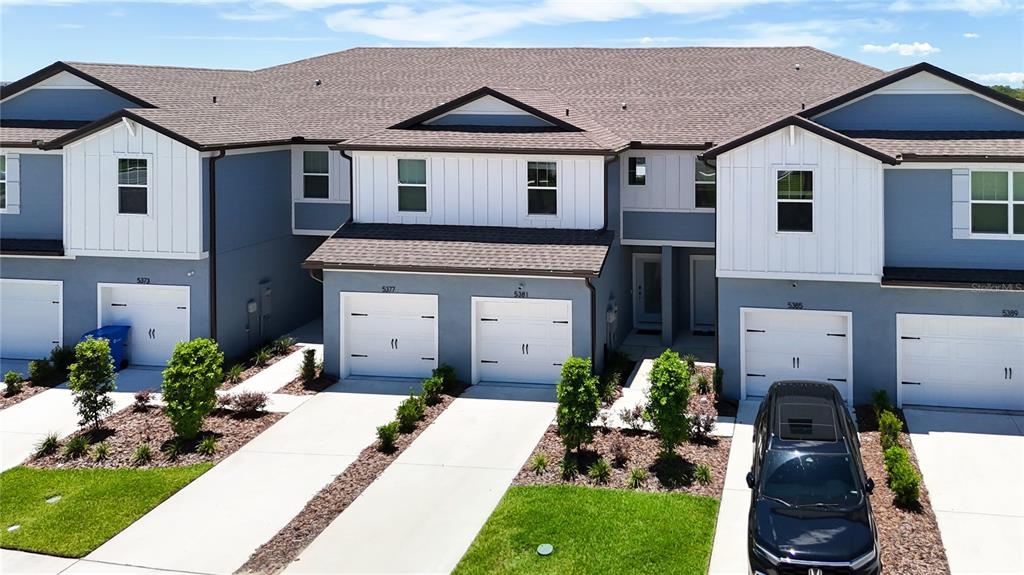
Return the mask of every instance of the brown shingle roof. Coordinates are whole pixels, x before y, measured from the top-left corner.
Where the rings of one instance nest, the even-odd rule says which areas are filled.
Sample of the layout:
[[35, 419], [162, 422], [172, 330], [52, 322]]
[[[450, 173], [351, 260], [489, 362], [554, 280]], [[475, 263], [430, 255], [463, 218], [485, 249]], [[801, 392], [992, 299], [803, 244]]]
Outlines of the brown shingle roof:
[[312, 269], [339, 269], [461, 272], [468, 273], [506, 273], [563, 276], [593, 277], [600, 273], [613, 236], [611, 231], [466, 226], [347, 223], [322, 244], [304, 263], [304, 267]]
[[952, 131], [846, 131], [845, 134], [860, 143], [894, 156], [901, 155], [907, 160], [911, 160], [915, 157], [938, 159], [946, 158], [953, 159], [972, 158], [995, 159], [1009, 159], [1017, 161], [1024, 159], [1024, 132]]

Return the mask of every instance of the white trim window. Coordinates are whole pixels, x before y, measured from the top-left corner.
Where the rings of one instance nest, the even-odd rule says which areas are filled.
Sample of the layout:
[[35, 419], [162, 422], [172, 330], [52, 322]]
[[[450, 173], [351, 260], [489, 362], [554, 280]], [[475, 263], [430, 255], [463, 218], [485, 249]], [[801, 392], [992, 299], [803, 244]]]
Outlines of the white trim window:
[[714, 209], [716, 206], [716, 168], [698, 157], [695, 161], [695, 208], [700, 209]]
[[8, 206], [7, 205], [7, 156], [4, 154], [0, 154], [0, 211], [6, 211]]
[[557, 161], [527, 161], [527, 215], [532, 216], [558, 216]]
[[776, 173], [777, 203], [777, 231], [783, 233], [813, 233], [813, 172], [808, 170], [799, 170], [777, 169]]
[[117, 158], [118, 190], [118, 214], [125, 215], [148, 215], [149, 198], [149, 173], [148, 158], [125, 158]]
[[972, 170], [970, 182], [970, 226], [972, 236], [986, 237], [1024, 239], [1024, 172], [1018, 172], [998, 170]]
[[329, 199], [330, 193], [329, 168], [330, 153], [326, 151], [313, 151], [305, 150], [303, 154], [302, 183], [302, 199]]
[[425, 159], [397, 159], [397, 166], [398, 173], [397, 200], [398, 212], [405, 213], [426, 213], [428, 209], [427, 170], [427, 163]]
[[646, 157], [640, 156], [632, 156], [628, 158], [628, 185], [635, 186], [646, 186], [646, 181], [647, 170], [646, 161]]

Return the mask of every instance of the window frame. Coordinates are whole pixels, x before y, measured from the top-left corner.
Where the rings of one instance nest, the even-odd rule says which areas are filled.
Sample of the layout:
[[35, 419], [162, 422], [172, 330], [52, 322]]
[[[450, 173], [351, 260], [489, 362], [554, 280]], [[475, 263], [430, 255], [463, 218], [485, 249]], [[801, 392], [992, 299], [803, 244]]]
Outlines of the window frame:
[[[699, 157], [695, 156], [693, 165], [694, 167], [694, 172], [693, 201], [694, 211], [703, 212], [714, 213], [717, 208], [717, 166], [712, 166], [715, 170], [715, 176], [713, 182], [702, 181], [698, 179], [698, 173], [697, 168], [699, 163], [703, 161]], [[709, 184], [709, 183], [714, 185], [715, 205], [710, 207], [697, 205], [697, 186], [700, 184]], [[707, 162], [703, 162], [710, 166]]]
[[[1018, 200], [1014, 198], [1014, 173], [1024, 174], [1024, 169], [1016, 170], [1009, 168], [991, 168], [969, 168], [968, 179], [968, 227], [970, 239], [1011, 240], [1024, 241], [1024, 233], [1014, 233], [1014, 206], [1024, 206], [1024, 199]], [[975, 172], [1001, 172], [1007, 174], [1007, 200], [973, 200], [973, 176]], [[1001, 205], [1007, 209], [1007, 233], [985, 232], [974, 232], [973, 227], [974, 204]]]
[[[401, 155], [394, 157], [395, 179], [395, 185], [394, 190], [395, 196], [394, 213], [401, 216], [406, 216], [425, 217], [430, 215], [431, 211], [430, 172], [430, 159], [427, 157]], [[424, 189], [425, 207], [424, 211], [413, 211], [400, 209], [400, 187], [420, 187]], [[401, 182], [398, 168], [399, 162], [405, 160], [421, 161], [424, 162], [424, 184], [409, 184]]]
[[[299, 149], [300, 164], [299, 187], [299, 201], [312, 203], [321, 202], [331, 202], [336, 201], [333, 197], [331, 170], [331, 154], [330, 150], [311, 149]], [[327, 179], [327, 197], [310, 197], [306, 196], [305, 180], [306, 176], [322, 177]], [[310, 152], [317, 153], [325, 153], [327, 156], [327, 171], [323, 173], [319, 172], [307, 172], [305, 164], [305, 155]]]
[[0, 173], [0, 183], [3, 187], [3, 200], [1, 205], [0, 203], [0, 213], [8, 213], [8, 198], [7, 194], [8, 176], [8, 159], [6, 153], [0, 153], [0, 159], [2, 159], [3, 165], [3, 169]]
[[[646, 184], [648, 175], [647, 171], [648, 165], [646, 156], [631, 155], [627, 157], [626, 183], [630, 186], [635, 187], [646, 187]], [[641, 160], [644, 168], [643, 181], [642, 183], [636, 183], [632, 180], [635, 175], [636, 164], [638, 160]]]
[[[114, 160], [115, 181], [116, 199], [116, 215], [119, 217], [151, 217], [153, 213], [152, 182], [154, 181], [154, 163], [152, 157], [147, 154], [116, 154]], [[133, 184], [122, 184], [120, 181], [120, 162], [123, 160], [140, 160], [146, 162], [146, 181], [145, 185]], [[141, 188], [145, 190], [146, 196], [146, 213], [124, 212], [121, 211], [121, 188]]]
[[[774, 234], [789, 236], [797, 235], [810, 236], [816, 234], [816, 207], [815, 192], [816, 182], [820, 181], [816, 168], [805, 166], [774, 165], [771, 170], [772, 178], [770, 186], [770, 192], [773, 197], [775, 207], [773, 211], [774, 229]], [[778, 181], [780, 172], [810, 172], [812, 181], [811, 192], [811, 200], [782, 199], [778, 198]], [[780, 202], [791, 203], [807, 203], [811, 205], [811, 227], [810, 231], [792, 230], [779, 230], [779, 206]]]
[[[559, 176], [560, 169], [559, 164], [559, 160], [554, 158], [525, 159], [525, 208], [526, 218], [547, 219], [560, 219], [562, 214], [560, 183], [561, 179]], [[553, 190], [555, 194], [555, 214], [539, 213], [531, 213], [529, 205], [529, 195], [531, 189], [542, 190]], [[529, 169], [531, 163], [537, 163], [554, 164], [556, 186], [540, 186], [536, 185], [532, 186], [529, 183]]]

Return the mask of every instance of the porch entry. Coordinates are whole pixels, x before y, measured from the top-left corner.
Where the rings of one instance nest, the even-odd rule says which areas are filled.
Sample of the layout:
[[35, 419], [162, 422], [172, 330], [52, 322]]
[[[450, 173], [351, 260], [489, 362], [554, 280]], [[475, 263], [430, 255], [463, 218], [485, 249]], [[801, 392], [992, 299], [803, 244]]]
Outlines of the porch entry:
[[715, 260], [713, 255], [702, 255], [692, 254], [690, 258], [690, 331], [696, 334], [713, 334], [716, 330], [716, 316], [717, 312], [716, 297], [716, 287]]
[[638, 254], [633, 255], [634, 299], [634, 326], [638, 329], [659, 329], [662, 321], [662, 267], [660, 254]]

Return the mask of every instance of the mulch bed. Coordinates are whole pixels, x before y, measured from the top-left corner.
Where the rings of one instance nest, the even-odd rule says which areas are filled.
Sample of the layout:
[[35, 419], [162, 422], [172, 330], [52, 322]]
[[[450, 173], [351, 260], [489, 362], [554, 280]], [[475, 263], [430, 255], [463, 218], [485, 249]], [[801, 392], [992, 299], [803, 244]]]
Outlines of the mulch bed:
[[396, 449], [389, 453], [379, 452], [376, 442], [363, 450], [357, 458], [326, 487], [310, 500], [299, 514], [295, 517], [269, 541], [260, 546], [237, 572], [242, 573], [275, 573], [284, 569], [388, 467], [467, 387], [462, 387], [442, 396], [440, 403], [426, 407], [424, 417], [413, 432], [400, 435], [396, 443]]
[[30, 381], [23, 382], [23, 388], [17, 393], [9, 396], [5, 394], [0, 394], [0, 410], [4, 409], [11, 406], [19, 403], [53, 387], [63, 382], [63, 379], [46, 382], [40, 385], [35, 385]]
[[[275, 355], [270, 358], [264, 366], [252, 365], [244, 370], [239, 378], [237, 382], [225, 382], [220, 386], [219, 390], [227, 390], [252, 377], [300, 349], [300, 346], [296, 344], [290, 347], [286, 353], [281, 355]], [[225, 365], [225, 372], [229, 366], [231, 365]], [[244, 363], [251, 363], [251, 359]]]
[[[627, 488], [626, 481], [632, 468], [646, 469], [649, 474], [640, 491], [653, 492], [682, 492], [719, 498], [723, 489], [731, 442], [731, 437], [716, 437], [686, 442], [676, 449], [674, 458], [659, 459], [660, 445], [657, 437], [653, 432], [602, 428], [598, 428], [593, 442], [582, 449], [577, 460], [579, 474], [575, 479], [565, 480], [561, 477], [559, 463], [566, 453], [555, 426], [551, 425], [514, 481], [514, 485], [543, 485], [570, 484], [623, 489]], [[587, 469], [600, 456], [612, 464], [611, 478], [606, 484], [598, 485], [586, 475]], [[693, 470], [697, 464], [706, 464], [711, 468], [712, 478], [709, 484], [703, 485], [693, 479]], [[548, 457], [548, 468], [539, 474], [531, 469], [530, 460], [540, 452]], [[625, 461], [616, 461], [615, 454], [619, 449], [625, 456]]]
[[[136, 467], [131, 460], [134, 452], [139, 443], [148, 442], [153, 452], [152, 461], [140, 468], [180, 466], [219, 461], [237, 450], [285, 415], [280, 413], [261, 413], [253, 417], [238, 417], [230, 410], [217, 409], [206, 419], [198, 440], [212, 435], [217, 438], [217, 449], [213, 455], [201, 455], [189, 449], [173, 460], [169, 460], [161, 450], [174, 436], [167, 418], [159, 407], [150, 407], [143, 411], [136, 411], [133, 405], [102, 419], [99, 431], [81, 430], [73, 435], [86, 435], [92, 444], [105, 440], [109, 449], [108, 458], [94, 462], [89, 453], [76, 459], [66, 459], [59, 448], [57, 453], [36, 459], [29, 459], [25, 464], [30, 467], [43, 468], [115, 468]], [[67, 443], [66, 439], [61, 441], [61, 448]]]
[[[895, 505], [894, 494], [887, 485], [887, 477], [876, 419], [872, 407], [862, 406], [856, 409], [860, 431], [861, 453], [866, 473], [875, 480], [875, 490], [871, 497], [872, 509], [877, 528], [881, 550], [881, 559], [887, 574], [937, 575], [950, 573], [935, 515], [932, 509], [926, 487], [922, 481], [919, 504], [914, 509], [905, 509]], [[920, 470], [906, 427], [900, 437], [900, 444], [908, 450], [912, 464]], [[893, 410], [902, 419], [904, 414], [899, 410]]]
[[297, 377], [274, 393], [280, 394], [299, 395], [313, 395], [322, 391], [338, 381], [334, 379], [321, 374], [316, 378], [309, 382], [304, 382], [301, 377]]

